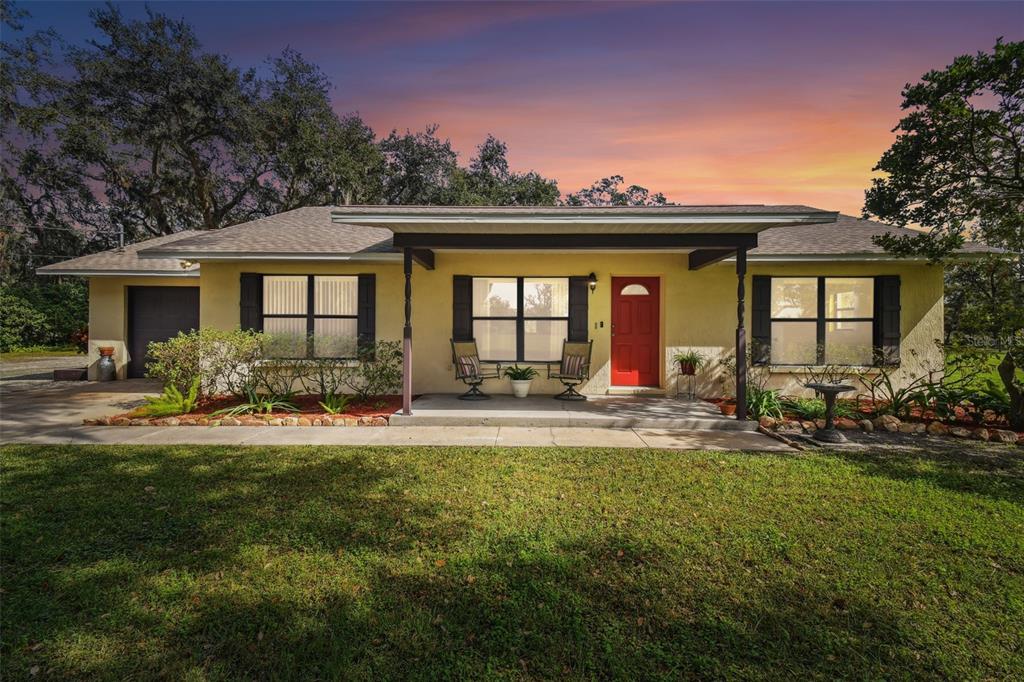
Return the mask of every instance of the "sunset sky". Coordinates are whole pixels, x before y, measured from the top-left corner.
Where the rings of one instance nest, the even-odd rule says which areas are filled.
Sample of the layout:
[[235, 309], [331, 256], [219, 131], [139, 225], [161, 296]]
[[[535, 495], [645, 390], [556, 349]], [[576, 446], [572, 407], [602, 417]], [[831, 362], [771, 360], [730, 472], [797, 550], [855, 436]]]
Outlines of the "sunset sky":
[[[997, 38], [1024, 40], [1024, 2], [900, 3], [442, 3], [152, 2], [152, 8], [192, 22], [206, 49], [227, 54], [239, 66], [253, 66], [289, 45], [320, 65], [335, 86], [331, 96], [338, 113], [357, 112], [380, 134], [438, 123], [465, 163], [488, 132], [507, 142], [513, 167], [556, 178], [565, 193], [615, 172], [681, 203], [798, 203], [859, 214], [874, 163], [891, 142], [903, 85], [963, 54], [990, 49]], [[94, 36], [86, 15], [97, 3], [19, 3], [33, 15], [29, 28], [52, 26], [75, 43]], [[128, 16], [142, 16], [143, 4], [123, 4]]]

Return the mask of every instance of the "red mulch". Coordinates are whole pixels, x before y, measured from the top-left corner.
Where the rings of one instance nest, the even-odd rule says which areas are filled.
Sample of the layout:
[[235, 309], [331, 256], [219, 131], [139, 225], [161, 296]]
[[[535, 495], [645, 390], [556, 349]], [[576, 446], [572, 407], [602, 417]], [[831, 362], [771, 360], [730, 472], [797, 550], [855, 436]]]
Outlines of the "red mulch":
[[[389, 417], [402, 407], [402, 395], [389, 395], [375, 398], [365, 403], [350, 402], [345, 411], [332, 416], [367, 417]], [[319, 416], [327, 414], [318, 402], [323, 398], [313, 395], [299, 395], [292, 398], [292, 404], [300, 410], [298, 412], [278, 411], [262, 416], [275, 417], [304, 416]], [[196, 408], [187, 415], [205, 416], [217, 411], [237, 406], [245, 401], [232, 396], [220, 396], [222, 397], [201, 399]], [[130, 412], [116, 417], [131, 416]]]

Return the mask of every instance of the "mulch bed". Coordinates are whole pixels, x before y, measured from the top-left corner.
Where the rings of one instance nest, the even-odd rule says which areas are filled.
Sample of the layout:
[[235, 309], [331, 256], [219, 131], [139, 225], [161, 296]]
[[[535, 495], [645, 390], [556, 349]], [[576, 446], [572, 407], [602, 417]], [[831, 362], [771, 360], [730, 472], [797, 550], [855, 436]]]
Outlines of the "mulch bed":
[[83, 420], [86, 425], [126, 425], [191, 426], [384, 426], [388, 424], [390, 416], [401, 408], [403, 398], [399, 395], [390, 395], [375, 398], [371, 401], [351, 403], [343, 413], [327, 414], [319, 404], [321, 397], [313, 395], [302, 395], [293, 397], [292, 403], [298, 408], [298, 412], [278, 411], [270, 413], [231, 416], [213, 413], [242, 404], [243, 400], [230, 396], [202, 400], [192, 412], [171, 417], [141, 417], [130, 412], [99, 419]]

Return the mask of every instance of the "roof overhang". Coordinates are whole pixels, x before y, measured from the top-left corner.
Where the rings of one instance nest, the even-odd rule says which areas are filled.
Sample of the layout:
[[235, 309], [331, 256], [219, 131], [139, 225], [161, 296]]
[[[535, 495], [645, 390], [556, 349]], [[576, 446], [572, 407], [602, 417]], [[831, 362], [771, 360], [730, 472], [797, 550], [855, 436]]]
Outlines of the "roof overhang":
[[176, 258], [197, 263], [208, 261], [256, 261], [260, 260], [305, 261], [346, 261], [369, 262], [386, 262], [401, 261], [403, 255], [394, 252], [354, 253], [310, 252], [279, 252], [245, 251], [220, 252], [214, 251], [199, 252], [191, 251], [175, 251], [172, 244], [166, 248], [152, 250], [144, 249], [139, 251], [139, 256], [144, 259], [161, 258]]
[[839, 213], [817, 210], [797, 211], [789, 210], [781, 211], [766, 207], [677, 207], [628, 208], [624, 207], [552, 208], [521, 207], [455, 208], [429, 207], [376, 207], [344, 207], [332, 211], [332, 222], [386, 228], [394, 232], [396, 248], [407, 244], [398, 244], [402, 235], [420, 234], [461, 236], [477, 234], [496, 235], [612, 235], [755, 234], [771, 227], [816, 223], [833, 223]]
[[59, 270], [40, 268], [36, 270], [36, 274], [47, 276], [72, 276], [95, 277], [107, 276], [154, 277], [199, 277], [199, 268], [193, 268], [186, 270], [168, 270], [164, 271], [154, 270], [134, 270], [122, 269], [118, 270], [96, 269], [78, 269], [72, 268]]

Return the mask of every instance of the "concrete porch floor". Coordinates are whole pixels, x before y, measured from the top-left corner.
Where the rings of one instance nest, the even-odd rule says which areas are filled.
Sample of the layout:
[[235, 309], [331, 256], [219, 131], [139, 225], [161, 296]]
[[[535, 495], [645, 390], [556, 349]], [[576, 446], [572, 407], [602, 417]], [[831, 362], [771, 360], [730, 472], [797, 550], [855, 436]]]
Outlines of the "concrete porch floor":
[[673, 397], [629, 396], [590, 396], [587, 401], [559, 401], [548, 395], [538, 395], [520, 399], [509, 395], [493, 395], [489, 400], [463, 401], [453, 394], [427, 394], [413, 400], [411, 417], [398, 412], [389, 419], [392, 426], [496, 426], [519, 427], [573, 427], [630, 429], [635, 428], [738, 431], [756, 431], [757, 423], [748, 421], [744, 422], [725, 416], [713, 405], [704, 401]]

